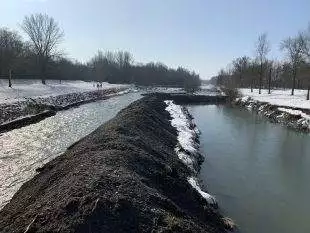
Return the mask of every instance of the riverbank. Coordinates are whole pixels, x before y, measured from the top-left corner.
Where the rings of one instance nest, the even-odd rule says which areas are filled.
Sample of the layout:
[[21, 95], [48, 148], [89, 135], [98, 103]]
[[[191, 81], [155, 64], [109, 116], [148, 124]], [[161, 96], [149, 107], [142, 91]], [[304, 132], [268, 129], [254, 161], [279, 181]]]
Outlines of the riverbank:
[[0, 132], [1, 132], [17, 128], [33, 123], [37, 122], [45, 118], [56, 114], [56, 111], [64, 110], [83, 104], [103, 99], [120, 94], [123, 94], [129, 91], [127, 88], [123, 87], [124, 88], [112, 88], [100, 90], [90, 91], [84, 92], [70, 93], [59, 95], [46, 96], [29, 98], [20, 101], [4, 103], [0, 104]]
[[[38, 170], [38, 174], [31, 180], [25, 183], [0, 213], [0, 226], [1, 232], [101, 232], [105, 231], [116, 232], [225, 232], [225, 224], [221, 216], [202, 194], [204, 193], [194, 178], [196, 173], [179, 158], [175, 148], [181, 144], [179, 152], [187, 153], [188, 149], [184, 148], [178, 139], [179, 131], [170, 124], [171, 114], [166, 110], [168, 105], [154, 97], [147, 97], [132, 104], [121, 112], [114, 118], [83, 139], [69, 147], [67, 151]], [[198, 135], [192, 134], [192, 140], [197, 141]], [[188, 129], [195, 130], [190, 126]]]
[[[281, 105], [281, 102], [275, 102], [275, 100], [273, 105], [270, 101], [266, 102], [262, 102], [258, 100], [253, 97], [248, 96], [244, 96], [240, 98], [236, 98], [232, 103], [236, 105], [257, 113], [264, 116], [272, 122], [281, 124], [286, 126], [290, 128], [296, 129], [296, 130], [309, 133], [310, 131], [310, 109], [304, 108], [299, 108], [291, 104], [285, 105]], [[304, 106], [306, 105], [301, 105]]]
[[202, 104], [202, 105], [209, 104], [223, 104], [227, 102], [228, 98], [226, 95], [216, 91], [212, 91], [202, 94], [198, 94], [180, 93], [182, 92], [176, 93], [168, 93], [158, 92], [142, 94], [145, 96], [155, 96], [158, 98], [168, 100], [173, 100], [176, 104], [181, 105], [193, 104], [197, 105]]

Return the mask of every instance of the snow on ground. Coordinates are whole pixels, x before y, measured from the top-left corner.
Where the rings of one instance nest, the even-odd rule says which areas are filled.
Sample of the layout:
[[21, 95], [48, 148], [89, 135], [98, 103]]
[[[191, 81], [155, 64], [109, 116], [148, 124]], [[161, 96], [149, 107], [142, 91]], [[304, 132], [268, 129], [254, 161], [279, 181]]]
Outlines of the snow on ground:
[[[295, 90], [295, 94], [293, 97], [290, 90], [273, 90], [269, 95], [267, 90], [262, 90], [262, 94], [258, 94], [258, 90], [256, 89], [252, 93], [250, 89], [239, 89], [243, 97], [235, 101], [240, 101], [245, 108], [252, 110], [258, 108], [258, 112], [260, 112], [267, 117], [272, 119], [277, 122], [283, 123], [289, 126], [297, 129], [308, 130], [310, 129], [310, 100], [306, 100], [307, 91], [303, 90]], [[268, 106], [277, 106], [276, 112], [274, 109], [270, 110]]]
[[[177, 129], [178, 135], [177, 140], [178, 138], [178, 145], [176, 145], [175, 150], [180, 160], [192, 170], [196, 172], [194, 167], [195, 157], [194, 155], [198, 153], [199, 144], [194, 140], [197, 136], [198, 131], [199, 132], [197, 128], [191, 129], [191, 121], [187, 115], [186, 115], [182, 106], [174, 104], [174, 101], [168, 100], [164, 102], [167, 104], [166, 111], [168, 111], [172, 119], [170, 124]], [[188, 182], [195, 190], [199, 192], [202, 197], [211, 205], [216, 205], [216, 201], [214, 197], [207, 193], [201, 190], [198, 183], [196, 178], [192, 177], [188, 177]]]
[[[200, 86], [200, 90], [196, 91], [194, 94], [199, 95], [208, 95], [213, 96], [222, 95], [221, 89], [211, 84], [207, 84], [209, 85], [202, 85]], [[144, 87], [144, 91], [145, 91], [148, 93], [160, 92], [161, 93], [185, 93], [185, 90], [182, 88], [163, 87]]]
[[201, 95], [207, 95], [212, 96], [225, 95], [220, 88], [215, 86], [216, 85], [209, 84], [207, 85], [202, 85], [200, 86], [200, 90], [194, 94]]
[[196, 142], [194, 140], [196, 133], [193, 129], [190, 128], [190, 122], [184, 112], [181, 106], [179, 105], [174, 104], [172, 100], [168, 100], [164, 102], [167, 104], [166, 110], [170, 113], [172, 119], [171, 121], [171, 125], [177, 129], [178, 133], [178, 139], [179, 145], [176, 146], [175, 150], [179, 158], [180, 159], [188, 166], [193, 170], [194, 170], [194, 158], [190, 155], [197, 153], [198, 146]]
[[203, 84], [203, 86], [202, 84], [200, 88], [203, 90], [208, 90], [216, 88], [213, 84]]
[[[96, 82], [72, 81], [62, 81], [61, 83], [57, 80], [47, 80], [47, 84], [43, 85], [40, 80], [13, 80], [13, 84], [12, 89], [8, 87], [8, 79], [0, 79], [0, 103], [5, 103], [18, 101], [26, 98], [30, 98], [48, 96], [53, 96], [65, 94], [81, 92], [92, 91], [98, 90]], [[115, 84], [103, 83], [100, 89], [104, 89], [124, 87], [128, 87], [128, 85]]]
[[309, 120], [310, 120], [310, 116], [299, 110], [288, 109], [286, 108], [279, 107], [278, 109], [279, 111], [289, 113], [291, 115], [299, 116], [300, 114], [300, 116]]
[[307, 91], [305, 90], [295, 90], [295, 93], [293, 97], [291, 94], [291, 90], [272, 90], [270, 95], [269, 93], [268, 95], [268, 90], [262, 90], [262, 94], [258, 94], [258, 89], [254, 89], [252, 94], [251, 89], [239, 89], [242, 95], [246, 98], [246, 97], [250, 97], [254, 100], [256, 100], [260, 102], [267, 102], [273, 105], [280, 106], [285, 106], [293, 108], [310, 109], [310, 101], [306, 99]]
[[211, 195], [201, 190], [201, 189], [198, 183], [196, 178], [192, 177], [191, 177], [187, 179], [189, 180], [188, 181], [195, 190], [199, 192], [201, 196], [207, 200], [207, 202], [213, 205], [216, 205], [217, 203], [215, 198]]

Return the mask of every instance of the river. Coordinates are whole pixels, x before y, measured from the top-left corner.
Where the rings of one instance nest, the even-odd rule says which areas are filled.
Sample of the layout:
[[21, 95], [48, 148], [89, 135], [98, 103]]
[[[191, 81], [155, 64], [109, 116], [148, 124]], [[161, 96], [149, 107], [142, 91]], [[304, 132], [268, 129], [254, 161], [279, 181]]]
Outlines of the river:
[[205, 160], [201, 168], [200, 178], [208, 191], [216, 197], [222, 212], [233, 219], [239, 227], [241, 233], [303, 233], [310, 232], [309, 216], [310, 204], [310, 135], [297, 132], [280, 125], [270, 123], [256, 114], [245, 110], [223, 106], [208, 105], [210, 106], [193, 106], [189, 107], [196, 123], [201, 132], [201, 149], [205, 156]]
[[61, 154], [72, 144], [93, 131], [102, 124], [115, 116], [120, 110], [141, 97], [140, 93], [131, 93], [124, 95], [115, 97], [108, 99], [79, 106], [79, 107], [59, 112], [54, 116], [45, 119], [37, 123], [25, 127], [0, 134], [0, 210], [9, 201], [22, 184], [33, 177], [36, 173], [36, 169]]
[[[206, 155], [206, 159], [201, 168], [200, 178], [207, 187], [208, 191], [216, 197], [223, 214], [232, 218], [239, 225], [241, 233], [275, 233], [301, 233], [310, 232], [309, 217], [310, 202], [307, 200], [310, 195], [310, 138], [309, 134], [303, 134], [269, 122], [257, 115], [244, 110], [222, 106], [208, 105], [210, 106], [193, 106], [189, 107], [201, 132], [201, 150]], [[36, 174], [35, 170], [65, 151], [68, 146], [87, 135], [103, 123], [115, 116], [118, 111], [141, 97], [139, 92], [125, 95], [87, 104], [58, 113], [35, 124], [0, 134], [0, 209], [8, 202], [21, 185]]]

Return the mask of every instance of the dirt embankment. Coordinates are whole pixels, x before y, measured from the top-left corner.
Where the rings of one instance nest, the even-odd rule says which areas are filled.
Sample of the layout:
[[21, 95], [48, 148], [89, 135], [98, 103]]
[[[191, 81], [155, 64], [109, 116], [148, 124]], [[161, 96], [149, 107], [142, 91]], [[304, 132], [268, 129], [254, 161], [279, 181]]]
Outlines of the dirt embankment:
[[190, 169], [184, 164], [179, 159], [174, 150], [177, 142], [177, 133], [170, 123], [170, 115], [165, 110], [166, 104], [154, 97], [145, 97], [119, 112], [117, 116], [80, 141], [73, 145], [62, 155], [45, 165], [33, 179], [24, 184], [0, 213], [0, 232], [137, 232], [198, 232], [223, 233], [225, 230], [222, 218], [186, 180], [191, 174]]
[[183, 93], [164, 93], [156, 92], [154, 93], [148, 93], [143, 95], [148, 96], [155, 96], [161, 99], [167, 99], [172, 100], [177, 104], [185, 105], [188, 104], [196, 104], [194, 105], [201, 104], [221, 104], [226, 103], [228, 99], [226, 95], [220, 95], [222, 94], [216, 92], [214, 95], [193, 94]]
[[124, 91], [124, 88], [113, 88], [109, 89], [94, 91], [76, 93], [72, 93], [53, 96], [48, 96], [32, 98], [28, 98], [24, 100], [11, 103], [6, 103], [0, 104], [0, 132], [20, 127], [33, 123], [37, 122], [45, 118], [56, 114], [56, 110], [57, 111], [63, 110], [86, 103], [95, 101], [103, 99], [122, 91]]

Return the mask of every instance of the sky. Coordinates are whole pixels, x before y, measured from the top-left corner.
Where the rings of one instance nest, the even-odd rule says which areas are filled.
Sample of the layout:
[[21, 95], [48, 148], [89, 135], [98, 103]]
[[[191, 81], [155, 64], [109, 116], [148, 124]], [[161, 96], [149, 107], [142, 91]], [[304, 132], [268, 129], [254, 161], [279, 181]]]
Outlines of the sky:
[[182, 66], [199, 73], [202, 79], [208, 79], [217, 74], [220, 69], [225, 67], [235, 58], [245, 55], [255, 57], [255, 42], [260, 34], [266, 32], [271, 45], [270, 59], [282, 59], [283, 55], [279, 48], [280, 42], [289, 36], [294, 36], [301, 30], [306, 29], [310, 19], [310, 0], [158, 0], [8, 0], [0, 0], [1, 13], [0, 18], [0, 27], [7, 27], [21, 32], [20, 25], [25, 15], [36, 13], [45, 13], [55, 18], [65, 33], [65, 39], [61, 46], [68, 57], [84, 62], [88, 61], [98, 50], [107, 51], [125, 50], [132, 53], [136, 62], [162, 62], [174, 68]]

